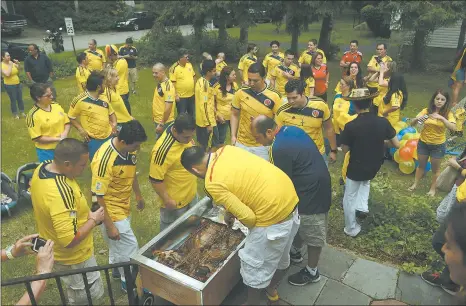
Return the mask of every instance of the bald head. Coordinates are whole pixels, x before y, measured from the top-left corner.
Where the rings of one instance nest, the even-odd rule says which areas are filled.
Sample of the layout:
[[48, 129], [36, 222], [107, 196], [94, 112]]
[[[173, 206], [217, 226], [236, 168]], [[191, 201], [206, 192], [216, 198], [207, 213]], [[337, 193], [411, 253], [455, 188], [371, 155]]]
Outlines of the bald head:
[[273, 119], [268, 117], [264, 115], [260, 115], [253, 119], [251, 125], [253, 134], [257, 142], [265, 146], [271, 145], [274, 139], [277, 125]]
[[152, 67], [153, 77], [158, 81], [164, 81], [166, 77], [165, 68], [165, 66], [161, 63], [157, 63]]

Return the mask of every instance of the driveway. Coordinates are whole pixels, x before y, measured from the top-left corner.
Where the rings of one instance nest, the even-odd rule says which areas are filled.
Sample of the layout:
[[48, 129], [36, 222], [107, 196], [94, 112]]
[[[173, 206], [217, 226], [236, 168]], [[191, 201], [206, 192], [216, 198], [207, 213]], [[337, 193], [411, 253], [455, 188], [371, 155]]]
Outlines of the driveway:
[[[95, 39], [99, 48], [108, 44], [116, 44], [125, 42], [126, 38], [131, 37], [135, 40], [138, 40], [144, 36], [149, 30], [142, 30], [138, 31], [125, 31], [98, 33], [75, 33], [74, 42], [76, 50], [88, 48], [88, 41], [91, 39]], [[45, 43], [42, 38], [46, 35], [45, 31], [34, 28], [26, 28], [20, 37], [4, 37], [5, 40], [13, 42], [28, 43], [36, 43], [40, 48], [44, 48], [47, 53], [53, 53], [50, 43]], [[71, 39], [72, 38], [65, 33], [63, 34], [64, 42], [64, 47], [65, 51], [72, 51], [73, 47]], [[179, 28], [183, 36], [191, 34], [193, 30], [192, 25], [181, 25]], [[206, 29], [210, 30], [212, 26], [208, 25]]]

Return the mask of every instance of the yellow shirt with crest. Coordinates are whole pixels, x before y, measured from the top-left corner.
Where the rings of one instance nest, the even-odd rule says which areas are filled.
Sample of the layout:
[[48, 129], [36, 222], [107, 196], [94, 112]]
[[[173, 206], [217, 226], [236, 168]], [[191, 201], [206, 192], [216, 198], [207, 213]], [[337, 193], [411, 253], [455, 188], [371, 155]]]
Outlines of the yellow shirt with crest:
[[154, 92], [152, 107], [153, 121], [158, 124], [162, 122], [163, 120], [166, 104], [167, 103], [171, 104], [171, 111], [169, 116], [167, 120], [164, 124], [174, 121], [174, 113], [175, 109], [174, 105], [175, 99], [175, 88], [172, 82], [167, 78], [164, 82], [159, 82]]
[[[447, 129], [444, 124], [441, 120], [437, 119], [428, 118], [428, 119], [424, 121], [423, 128], [420, 136], [420, 140], [427, 144], [433, 145], [437, 145], [445, 143], [446, 139], [446, 135], [445, 134]], [[454, 116], [450, 111], [446, 119], [450, 122], [456, 124], [456, 121]], [[428, 108], [424, 108], [416, 117], [428, 115]]]
[[284, 58], [284, 53], [279, 51], [277, 55], [275, 55], [272, 51], [265, 56], [263, 61], [262, 63], [267, 72], [267, 76], [266, 77], [269, 81], [272, 77], [272, 73], [277, 65], [281, 64], [283, 62]]
[[211, 82], [216, 82], [212, 80], [210, 81], [202, 77], [197, 80], [195, 88], [195, 105], [196, 125], [200, 127], [212, 126], [216, 126], [215, 107], [215, 97], [216, 92], [214, 88], [215, 84], [211, 84]]
[[285, 90], [285, 86], [289, 80], [289, 79], [284, 76], [283, 74], [284, 72], [288, 73], [293, 76], [294, 79], [299, 79], [300, 74], [300, 70], [298, 66], [294, 64], [289, 65], [291, 66], [286, 67], [284, 64], [280, 64], [275, 67], [275, 68], [271, 74], [272, 78], [276, 79], [275, 80], [275, 89], [283, 96], [287, 95], [286, 94]]
[[229, 91], [226, 92], [226, 95], [224, 95], [220, 87], [220, 84], [217, 83], [214, 88], [215, 88], [216, 93], [215, 94], [217, 113], [221, 115], [222, 116], [224, 120], [230, 120], [231, 114], [231, 109], [232, 101], [234, 97], [234, 95], [238, 89], [238, 85], [234, 82], [233, 82]]
[[117, 123], [124, 123], [133, 120], [133, 118], [129, 113], [125, 105], [123, 100], [119, 94], [118, 95], [117, 91], [107, 87], [106, 89], [105, 87], [104, 93], [99, 96], [99, 99], [103, 100], [111, 105], [114, 111], [117, 118]]

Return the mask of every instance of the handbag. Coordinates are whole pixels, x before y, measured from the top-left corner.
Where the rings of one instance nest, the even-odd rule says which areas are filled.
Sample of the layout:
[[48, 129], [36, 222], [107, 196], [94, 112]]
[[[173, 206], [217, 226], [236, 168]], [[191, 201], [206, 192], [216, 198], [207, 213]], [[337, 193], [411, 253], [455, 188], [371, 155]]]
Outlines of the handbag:
[[[441, 172], [437, 180], [436, 188], [441, 191], [447, 192], [451, 191], [456, 180], [459, 172], [458, 170], [449, 165]], [[466, 157], [462, 158], [457, 162], [460, 162], [466, 159]]]

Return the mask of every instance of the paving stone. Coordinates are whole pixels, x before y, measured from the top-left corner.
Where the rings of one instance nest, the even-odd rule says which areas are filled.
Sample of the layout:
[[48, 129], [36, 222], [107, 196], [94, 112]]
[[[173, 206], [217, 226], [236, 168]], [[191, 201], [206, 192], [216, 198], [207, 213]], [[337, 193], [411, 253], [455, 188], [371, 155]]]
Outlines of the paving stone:
[[293, 286], [289, 284], [287, 280], [289, 276], [299, 271], [301, 268], [297, 266], [291, 266], [287, 272], [285, 276], [278, 287], [278, 291], [281, 299], [289, 304], [294, 305], [313, 305], [315, 302], [321, 291], [328, 279], [326, 276], [321, 275], [321, 280], [317, 283], [310, 284], [305, 286]]
[[358, 258], [349, 269], [343, 281], [343, 283], [352, 287], [375, 299], [385, 299], [394, 298], [396, 290], [398, 274], [398, 269], [393, 268], [385, 265], [363, 259]]
[[352, 288], [334, 280], [328, 279], [317, 300], [315, 305], [369, 305], [371, 301], [370, 297]]
[[350, 254], [328, 246], [323, 248], [320, 258], [318, 266], [320, 273], [332, 279], [341, 280], [347, 271], [351, 266], [356, 259], [356, 257]]
[[408, 306], [408, 304], [404, 303], [394, 299], [387, 299], [389, 300], [384, 300], [374, 301], [369, 305], [371, 306]]
[[401, 271], [398, 281], [397, 291], [399, 292], [399, 296], [396, 298], [411, 305], [450, 305], [454, 304], [454, 297], [450, 295], [444, 291], [439, 287], [435, 287], [430, 285], [423, 281], [419, 275], [411, 275]]

